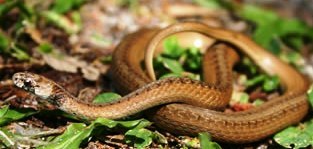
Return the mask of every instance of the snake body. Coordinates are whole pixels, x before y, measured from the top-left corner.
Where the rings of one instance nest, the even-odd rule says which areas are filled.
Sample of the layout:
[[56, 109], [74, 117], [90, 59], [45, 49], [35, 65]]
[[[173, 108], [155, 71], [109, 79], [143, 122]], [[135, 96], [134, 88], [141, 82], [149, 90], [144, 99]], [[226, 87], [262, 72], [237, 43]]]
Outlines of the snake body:
[[[306, 92], [309, 86], [307, 81], [304, 77], [291, 67], [260, 47], [247, 37], [242, 34], [222, 29], [209, 27], [200, 23], [186, 22], [172, 25], [164, 29], [143, 29], [135, 33], [126, 36], [114, 51], [111, 73], [114, 84], [119, 91], [127, 95], [123, 97], [118, 101], [110, 104], [96, 105], [81, 102], [57, 84], [50, 80], [39, 75], [27, 72], [22, 72], [14, 74], [13, 79], [15, 85], [29, 91], [42, 98], [47, 99], [58, 106], [62, 110], [76, 115], [82, 118], [95, 119], [99, 117], [103, 117], [113, 119], [119, 119], [148, 109], [148, 116], [160, 127], [177, 134], [195, 135], [200, 132], [209, 132], [215, 140], [226, 142], [239, 143], [246, 143], [260, 140], [292, 124], [298, 123], [307, 113], [308, 109], [308, 102], [306, 98]], [[231, 47], [220, 44], [216, 44], [207, 51], [204, 56], [203, 68], [206, 75], [204, 82], [197, 81], [187, 78], [170, 78], [154, 81], [155, 77], [152, 67], [152, 60], [153, 52], [160, 41], [169, 36], [181, 32], [196, 32], [217, 40], [225, 42], [232, 45], [248, 56], [264, 71], [269, 74], [274, 74], [279, 77], [284, 91], [282, 95], [263, 104], [263, 105], [241, 112], [225, 113], [214, 110], [224, 107], [228, 102], [232, 92], [231, 69], [233, 64], [238, 60], [238, 56], [234, 53]], [[141, 68], [141, 61], [145, 58], [146, 62], [146, 69], [148, 74]], [[149, 109], [158, 105], [162, 105], [160, 107]], [[147, 47], [147, 53], [143, 52]]]

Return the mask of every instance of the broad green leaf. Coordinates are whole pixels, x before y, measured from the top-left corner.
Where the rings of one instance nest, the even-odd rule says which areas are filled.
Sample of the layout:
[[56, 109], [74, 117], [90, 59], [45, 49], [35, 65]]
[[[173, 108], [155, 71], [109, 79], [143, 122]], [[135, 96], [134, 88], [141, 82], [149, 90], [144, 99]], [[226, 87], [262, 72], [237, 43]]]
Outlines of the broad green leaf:
[[89, 137], [94, 128], [94, 125], [91, 125], [87, 127], [85, 124], [81, 123], [73, 123], [68, 126], [66, 131], [61, 135], [52, 140], [53, 141], [44, 146], [39, 147], [39, 149], [66, 149], [64, 148], [78, 149], [82, 141]]
[[162, 59], [163, 65], [167, 68], [172, 72], [177, 74], [181, 74], [184, 70], [181, 64], [177, 61], [172, 59], [166, 58], [163, 57]]
[[106, 92], [108, 93], [104, 93], [97, 95], [93, 101], [93, 103], [98, 104], [104, 103], [108, 103], [116, 101], [120, 98], [122, 97], [118, 94], [111, 92]]
[[54, 3], [54, 4], [52, 8], [53, 11], [59, 13], [65, 13], [76, 7], [80, 6], [85, 0], [55, 0]]
[[288, 128], [284, 130], [281, 132], [277, 133], [274, 137], [274, 139], [276, 142], [284, 147], [289, 148], [301, 148], [309, 146], [310, 138], [306, 133], [301, 133], [303, 132], [299, 129], [295, 127], [288, 127]]
[[134, 146], [137, 148], [143, 148], [151, 144], [154, 137], [154, 133], [149, 130], [142, 128], [138, 129], [132, 129], [126, 132], [125, 135], [125, 139], [126, 143], [134, 143]]
[[306, 25], [302, 22], [296, 19], [287, 19], [280, 17], [276, 14], [273, 12], [268, 10], [262, 9], [259, 7], [254, 6], [250, 5], [245, 5], [239, 9], [238, 10], [240, 16], [246, 19], [256, 23], [257, 27], [253, 35], [254, 40], [265, 48], [273, 50], [271, 44], [271, 43], [273, 39], [278, 37], [279, 38], [283, 37], [289, 34], [297, 35], [296, 38], [292, 39], [295, 41], [288, 43], [295, 47], [299, 48], [301, 45], [301, 36], [304, 36], [309, 37], [312, 41], [313, 39], [313, 28]]
[[2, 126], [10, 122], [14, 121], [27, 117], [36, 113], [37, 112], [31, 109], [10, 109], [9, 106], [5, 106], [0, 109], [0, 126]]
[[144, 119], [129, 121], [116, 121], [103, 118], [99, 118], [94, 121], [88, 126], [82, 123], [74, 123], [68, 126], [67, 130], [61, 135], [52, 140], [49, 144], [40, 147], [40, 149], [58, 149], [69, 148], [74, 149], [79, 148], [79, 147], [82, 142], [96, 133], [97, 132], [92, 132], [96, 129], [107, 128], [111, 128], [120, 127], [128, 129], [140, 129], [150, 125], [152, 123]]
[[278, 133], [274, 136], [274, 139], [277, 143], [286, 148], [295, 148], [295, 149], [308, 147], [309, 145], [313, 145], [313, 120], [307, 122], [302, 125], [297, 127], [293, 127], [293, 126], [287, 128]]
[[269, 45], [269, 49], [268, 50], [275, 55], [279, 55], [281, 52], [280, 48], [281, 46], [281, 41], [279, 41], [278, 37], [274, 37], [270, 42]]
[[215, 142], [212, 142], [211, 139], [210, 135], [206, 132], [202, 132], [204, 133], [199, 133], [198, 137], [200, 141], [200, 143], [201, 149], [222, 149], [220, 145]]

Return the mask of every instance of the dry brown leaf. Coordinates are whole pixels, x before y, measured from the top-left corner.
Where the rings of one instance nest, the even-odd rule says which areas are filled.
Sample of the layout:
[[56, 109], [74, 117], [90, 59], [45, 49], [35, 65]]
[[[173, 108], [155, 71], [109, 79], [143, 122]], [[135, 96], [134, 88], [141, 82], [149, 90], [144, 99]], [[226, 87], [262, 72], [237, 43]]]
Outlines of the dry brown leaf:
[[76, 57], [72, 57], [61, 53], [54, 53], [50, 54], [43, 54], [43, 58], [46, 63], [54, 69], [60, 71], [68, 72], [73, 73], [77, 73], [80, 68], [82, 73], [85, 79], [92, 81], [94, 81], [98, 79], [100, 75], [100, 71], [95, 67], [91, 65], [87, 65], [89, 64], [87, 62]]

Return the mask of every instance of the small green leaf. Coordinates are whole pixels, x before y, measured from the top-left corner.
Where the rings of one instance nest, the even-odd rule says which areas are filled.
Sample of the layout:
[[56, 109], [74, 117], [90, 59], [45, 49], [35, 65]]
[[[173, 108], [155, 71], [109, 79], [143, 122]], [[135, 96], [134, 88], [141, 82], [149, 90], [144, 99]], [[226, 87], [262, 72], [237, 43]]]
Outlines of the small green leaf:
[[187, 50], [186, 51], [187, 55], [185, 63], [186, 64], [188, 69], [193, 70], [200, 70], [201, 68], [202, 62], [201, 64], [202, 58], [202, 57], [199, 49], [197, 48], [192, 47]]
[[164, 75], [163, 75], [158, 79], [163, 79], [173, 77], [180, 77], [183, 75], [174, 73], [169, 73]]
[[4, 15], [10, 11], [12, 9], [18, 5], [21, 1], [19, 0], [8, 0], [4, 2], [0, 5], [0, 17], [4, 16]]
[[53, 7], [52, 8], [53, 11], [59, 13], [65, 13], [76, 7], [80, 6], [85, 0], [64, 0], [66, 1], [62, 0], [55, 0], [54, 3]]
[[222, 149], [220, 145], [215, 142], [212, 142], [211, 139], [210, 135], [206, 132], [201, 132], [203, 133], [199, 133], [198, 137], [200, 141], [200, 143], [201, 149]]
[[12, 47], [11, 55], [19, 60], [23, 61], [25, 60], [29, 60], [30, 58], [30, 57], [25, 51], [15, 44], [12, 44], [12, 45], [11, 49]]
[[43, 53], [51, 53], [53, 49], [53, 45], [52, 45], [49, 43], [43, 43], [39, 45], [38, 50]]
[[266, 77], [265, 75], [260, 75], [256, 76], [253, 78], [246, 81], [245, 84], [247, 87], [255, 86], [255, 85], [260, 83], [264, 81]]
[[113, 42], [112, 39], [110, 39], [102, 34], [97, 32], [96, 32], [91, 35], [89, 41], [90, 39], [90, 42], [100, 47], [106, 47], [113, 44], [111, 43]]
[[97, 95], [93, 101], [93, 103], [97, 104], [108, 103], [116, 101], [120, 98], [122, 97], [118, 94], [111, 92], [106, 92], [108, 93], [103, 93], [99, 95]]
[[242, 63], [243, 61], [243, 66], [247, 67], [247, 68], [249, 71], [249, 73], [254, 74], [256, 74], [257, 70], [257, 69], [256, 65], [252, 62], [252, 60], [246, 57], [244, 57]]
[[253, 105], [255, 106], [259, 106], [263, 104], [264, 102], [264, 101], [260, 99], [256, 99], [255, 101], [254, 99]]
[[13, 148], [14, 145], [16, 140], [15, 141], [14, 134], [7, 129], [5, 128], [0, 128], [0, 140], [1, 140], [0, 142], [4, 144], [5, 146], [5, 148]]
[[184, 70], [182, 66], [178, 61], [167, 58], [162, 57], [164, 58], [162, 58], [163, 65], [167, 68], [172, 72], [177, 74], [181, 74]]
[[14, 121], [27, 117], [36, 113], [37, 112], [31, 109], [9, 109], [9, 106], [5, 106], [0, 109], [0, 126], [2, 126], [10, 122]]
[[105, 126], [109, 128], [113, 128], [119, 126], [123, 127], [128, 129], [135, 128], [137, 129], [146, 127], [151, 125], [152, 123], [144, 119], [135, 120], [129, 121], [116, 121], [108, 119], [103, 118], [99, 118], [97, 119], [92, 123], [94, 124], [98, 126], [98, 125], [103, 126]]
[[207, 8], [212, 8], [210, 9], [214, 8], [217, 9], [215, 8], [220, 8], [221, 6], [221, 2], [218, 0], [193, 0], [195, 3], [199, 5]]
[[7, 51], [9, 47], [9, 42], [10, 42], [8, 38], [0, 32], [0, 52], [7, 52]]
[[278, 89], [278, 88], [280, 84], [279, 77], [277, 76], [272, 76], [270, 77], [266, 77], [266, 78], [263, 84], [262, 89], [267, 92], [270, 92], [274, 90]]
[[138, 148], [143, 148], [151, 144], [152, 142], [153, 136], [154, 138], [154, 133], [149, 130], [142, 128], [138, 129], [132, 129], [128, 131], [125, 133], [125, 137], [126, 143], [134, 143], [135, 147]]
[[44, 18], [48, 21], [60, 28], [67, 32], [69, 34], [73, 34], [78, 32], [80, 27], [75, 24], [71, 22], [70, 21], [69, 19], [64, 16], [57, 13], [53, 11], [45, 11], [39, 14], [44, 17], [42, 18]]
[[112, 61], [112, 55], [109, 55], [101, 57], [101, 62], [105, 64], [110, 64]]
[[244, 103], [249, 103], [249, 95], [246, 93], [242, 93], [240, 97], [239, 103], [246, 104]]
[[297, 66], [301, 65], [303, 58], [299, 52], [293, 51], [289, 51], [291, 52], [285, 52], [280, 54], [280, 58], [286, 62], [295, 66]]

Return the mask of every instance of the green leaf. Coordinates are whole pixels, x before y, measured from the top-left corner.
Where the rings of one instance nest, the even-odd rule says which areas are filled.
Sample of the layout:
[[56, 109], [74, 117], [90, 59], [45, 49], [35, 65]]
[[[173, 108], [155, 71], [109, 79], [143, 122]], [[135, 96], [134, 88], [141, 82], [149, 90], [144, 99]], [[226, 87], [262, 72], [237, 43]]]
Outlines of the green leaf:
[[108, 119], [103, 118], [100, 118], [96, 119], [93, 123], [94, 125], [101, 126], [105, 126], [109, 128], [115, 128], [113, 127], [121, 126], [121, 127], [129, 129], [133, 128], [137, 128], [137, 129], [146, 127], [151, 125], [152, 123], [144, 119], [135, 120], [129, 121], [116, 121]]
[[0, 32], [0, 52], [7, 52], [8, 48], [9, 50], [9, 45], [10, 41], [5, 35]]
[[163, 57], [162, 60], [164, 67], [168, 68], [171, 72], [178, 74], [181, 74], [184, 70], [181, 64], [177, 61], [172, 59], [166, 58]]
[[173, 36], [170, 37], [165, 39], [165, 40], [163, 44], [164, 49], [163, 54], [169, 57], [173, 58], [177, 58], [181, 56], [184, 52], [185, 50], [179, 45], [177, 37]]
[[270, 41], [269, 48], [268, 50], [275, 55], [279, 55], [281, 52], [281, 48], [280, 50], [281, 44], [282, 43], [278, 40], [280, 39], [274, 38]]
[[195, 70], [200, 70], [201, 68], [202, 62], [201, 64], [202, 58], [202, 57], [199, 49], [197, 48], [191, 47], [193, 48], [190, 48], [186, 51], [187, 55], [185, 64], [186, 64], [188, 69]]
[[99, 95], [97, 95], [93, 101], [93, 103], [98, 104], [104, 103], [108, 103], [116, 101], [120, 98], [122, 97], [118, 94], [111, 92], [106, 92], [108, 93], [103, 93]]
[[1, 140], [0, 142], [4, 144], [5, 148], [13, 148], [13, 144], [14, 146], [16, 139], [15, 141], [14, 134], [7, 129], [5, 128], [0, 128], [0, 140]]
[[66, 131], [61, 135], [52, 140], [53, 141], [44, 146], [39, 147], [39, 149], [66, 149], [64, 148], [78, 149], [82, 141], [89, 137], [94, 128], [94, 125], [89, 125], [91, 126], [86, 127], [86, 125], [82, 123], [73, 123], [68, 126]]
[[293, 51], [289, 51], [291, 52], [283, 52], [279, 55], [281, 59], [288, 63], [298, 67], [301, 66], [302, 63], [304, 58], [303, 58], [299, 52]]
[[163, 79], [173, 77], [180, 77], [183, 75], [174, 73], [169, 73], [164, 75], [163, 75], [158, 79]]
[[78, 32], [79, 30], [79, 26], [69, 21], [69, 19], [64, 16], [57, 13], [53, 11], [45, 11], [40, 14], [48, 21], [60, 28], [67, 32], [69, 34], [73, 34]]
[[13, 45], [11, 48], [12, 48], [11, 55], [21, 61], [28, 60], [30, 59], [30, 57], [23, 49], [18, 46], [14, 44]]
[[296, 19], [285, 19], [280, 17], [275, 13], [271, 11], [263, 9], [259, 7], [254, 6], [250, 5], [245, 5], [239, 9], [238, 10], [240, 16], [246, 19], [256, 23], [257, 27], [253, 35], [254, 40], [262, 46], [268, 49], [269, 49], [273, 50], [271, 46], [271, 43], [273, 39], [278, 37], [279, 38], [286, 36], [290, 34], [294, 35], [298, 35], [293, 40], [295, 41], [288, 43], [290, 44], [294, 47], [300, 48], [302, 41], [301, 37], [305, 36], [311, 38], [309, 39], [313, 40], [313, 28], [308, 26], [302, 22]]
[[193, 0], [195, 3], [201, 6], [208, 8], [221, 8], [221, 5], [219, 0]]
[[10, 122], [14, 121], [27, 117], [36, 113], [37, 112], [31, 109], [9, 109], [9, 106], [5, 106], [0, 109], [0, 126], [2, 126]]
[[255, 101], [254, 99], [253, 105], [255, 106], [259, 106], [263, 104], [264, 102], [264, 101], [260, 99], [256, 99]]
[[269, 92], [273, 91], [279, 88], [280, 83], [279, 78], [278, 76], [273, 76], [269, 77], [266, 77], [266, 79], [264, 81], [262, 88], [264, 91]]
[[43, 53], [51, 53], [53, 49], [53, 45], [52, 45], [49, 43], [43, 43], [39, 45], [38, 50]]
[[199, 133], [198, 137], [200, 141], [200, 143], [201, 149], [222, 149], [220, 145], [215, 142], [212, 142], [211, 139], [210, 135], [206, 132], [201, 132], [203, 133]]
[[240, 97], [239, 103], [246, 104], [244, 103], [249, 103], [249, 95], [248, 94], [243, 92]]
[[0, 7], [0, 17], [4, 16], [6, 13], [7, 13], [12, 9], [18, 5], [18, 3], [22, 2], [19, 0], [7, 0], [1, 4]]
[[120, 127], [128, 129], [140, 129], [150, 125], [152, 123], [144, 119], [135, 120], [131, 121], [116, 121], [103, 118], [99, 118], [94, 121], [88, 126], [82, 123], [74, 123], [68, 126], [66, 131], [61, 135], [52, 140], [51, 142], [46, 145], [40, 147], [40, 149], [58, 149], [69, 148], [74, 149], [79, 148], [81, 142], [85, 140], [95, 134], [94, 130], [96, 129], [103, 128], [111, 128]]
[[252, 60], [246, 57], [244, 57], [242, 62], [243, 64], [243, 66], [247, 67], [247, 68], [249, 71], [249, 73], [254, 74], [258, 73], [257, 72], [257, 67], [256, 66], [252, 61]]
[[298, 148], [304, 148], [310, 146], [308, 145], [313, 145], [313, 119], [309, 121], [304, 123], [305, 124], [300, 125], [297, 127], [292, 127], [292, 126], [285, 129], [275, 135], [274, 138], [275, 141], [282, 146], [288, 148], [293, 148], [297, 149]]
[[151, 144], [154, 136], [154, 133], [149, 130], [142, 128], [138, 129], [132, 129], [126, 132], [125, 135], [125, 139], [126, 143], [134, 143], [134, 146], [137, 148], [143, 148]]
[[266, 78], [266, 76], [264, 75], [257, 75], [259, 76], [255, 76], [255, 77], [250, 79], [245, 82], [245, 85], [248, 87], [254, 86], [259, 83], [263, 82]]
[[54, 3], [53, 7], [52, 8], [53, 11], [59, 13], [65, 13], [76, 7], [80, 6], [84, 1], [85, 3], [85, 0], [55, 0]]

